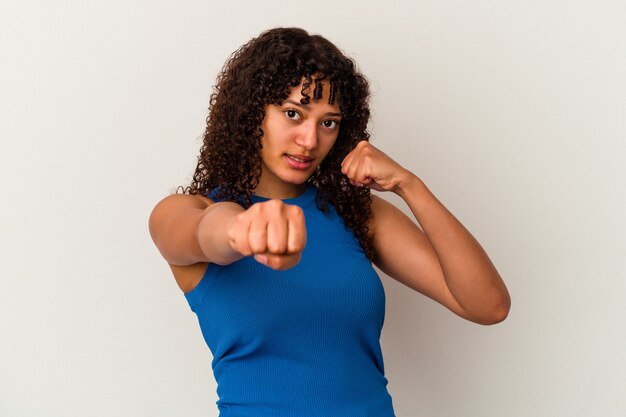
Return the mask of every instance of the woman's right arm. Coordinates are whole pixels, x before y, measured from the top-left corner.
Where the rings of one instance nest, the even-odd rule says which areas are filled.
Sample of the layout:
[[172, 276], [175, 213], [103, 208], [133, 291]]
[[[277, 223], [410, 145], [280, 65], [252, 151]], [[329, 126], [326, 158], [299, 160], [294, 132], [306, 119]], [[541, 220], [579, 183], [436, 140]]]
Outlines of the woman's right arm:
[[189, 195], [175, 194], [165, 198], [157, 204], [150, 215], [149, 226], [151, 237], [163, 257], [172, 265], [182, 266], [195, 264], [199, 262], [210, 262], [224, 265], [240, 260], [244, 256], [232, 247], [228, 233], [229, 228], [238, 214], [244, 212], [243, 208], [236, 203], [228, 202], [220, 202], [216, 203], [205, 197], [198, 195]]
[[271, 268], [279, 270], [293, 267], [298, 263], [306, 243], [306, 229], [304, 215], [300, 207], [283, 203], [279, 200], [271, 200], [255, 204], [246, 210], [237, 204], [230, 202], [213, 202], [208, 198], [198, 195], [183, 195], [177, 194], [166, 197], [158, 203], [151, 213], [149, 224], [151, 236], [160, 252], [170, 265], [183, 266], [204, 262], [226, 265], [234, 262], [246, 256], [253, 256], [259, 262]]

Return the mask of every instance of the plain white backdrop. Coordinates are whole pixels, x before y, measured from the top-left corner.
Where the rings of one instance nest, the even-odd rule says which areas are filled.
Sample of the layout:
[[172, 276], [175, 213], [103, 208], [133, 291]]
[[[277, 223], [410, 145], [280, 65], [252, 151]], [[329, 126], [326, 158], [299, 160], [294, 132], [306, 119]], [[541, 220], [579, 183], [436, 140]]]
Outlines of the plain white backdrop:
[[[268, 27], [298, 26], [327, 37], [356, 60], [372, 86], [372, 143], [415, 172], [483, 245], [511, 290], [513, 308], [506, 322], [487, 327], [466, 322], [421, 295], [382, 275], [388, 302], [382, 344], [389, 387], [398, 416], [525, 417], [626, 416], [626, 277], [626, 161], [626, 3], [619, 1], [436, 1], [374, 2], [352, 1], [280, 2], [240, 1], [1, 1], [0, 6], [0, 186], [0, 416], [116, 417], [217, 416], [215, 384], [210, 366], [211, 358], [194, 316], [149, 237], [147, 219], [155, 203], [191, 179], [203, 130], [211, 87], [229, 53]], [[385, 195], [407, 211], [401, 200]]]

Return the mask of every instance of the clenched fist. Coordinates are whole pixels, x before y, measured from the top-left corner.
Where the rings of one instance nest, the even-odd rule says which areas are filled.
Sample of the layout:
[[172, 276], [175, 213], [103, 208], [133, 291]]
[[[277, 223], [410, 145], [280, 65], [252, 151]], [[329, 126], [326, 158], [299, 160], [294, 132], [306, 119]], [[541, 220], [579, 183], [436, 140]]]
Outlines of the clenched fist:
[[410, 174], [410, 173], [390, 157], [366, 141], [360, 141], [356, 146], [343, 160], [341, 166], [342, 173], [347, 176], [351, 184], [360, 187], [367, 187], [379, 191], [396, 191]]
[[227, 228], [231, 248], [245, 256], [253, 256], [259, 262], [271, 268], [279, 270], [291, 268], [299, 262], [303, 250], [306, 244], [306, 231], [304, 215], [301, 207], [286, 204], [279, 200], [271, 200], [255, 204], [231, 219]]

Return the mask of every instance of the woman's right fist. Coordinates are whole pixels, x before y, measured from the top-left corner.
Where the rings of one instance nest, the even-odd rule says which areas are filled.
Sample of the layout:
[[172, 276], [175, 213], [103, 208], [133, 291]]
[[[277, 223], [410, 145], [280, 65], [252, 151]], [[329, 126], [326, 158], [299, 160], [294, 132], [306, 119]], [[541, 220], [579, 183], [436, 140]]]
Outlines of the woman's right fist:
[[299, 206], [285, 204], [280, 200], [270, 200], [263, 202], [257, 203], [231, 219], [227, 228], [231, 247], [236, 251], [245, 256], [254, 256], [257, 261], [271, 268], [279, 270], [291, 268], [299, 262], [303, 250], [306, 244], [306, 231], [304, 215], [302, 210]]

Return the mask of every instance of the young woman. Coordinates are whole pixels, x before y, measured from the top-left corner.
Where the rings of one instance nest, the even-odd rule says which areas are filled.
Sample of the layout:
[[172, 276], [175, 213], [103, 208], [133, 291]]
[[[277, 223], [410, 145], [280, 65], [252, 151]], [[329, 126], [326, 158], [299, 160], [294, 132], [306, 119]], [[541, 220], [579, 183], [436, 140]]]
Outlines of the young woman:
[[[268, 30], [236, 51], [220, 73], [210, 103], [204, 142], [192, 183], [183, 194], [170, 195], [156, 205], [148, 222], [153, 240], [167, 262], [198, 320], [212, 355], [221, 417], [280, 416], [394, 417], [379, 341], [384, 318], [384, 290], [372, 263], [389, 276], [444, 305], [459, 316], [480, 324], [496, 324], [508, 315], [510, 300], [506, 287], [486, 253], [460, 222], [435, 198], [419, 177], [370, 144], [367, 131], [369, 88], [352, 61], [326, 39], [293, 27]], [[413, 212], [414, 220], [383, 199], [370, 194], [370, 189], [398, 194]]]

